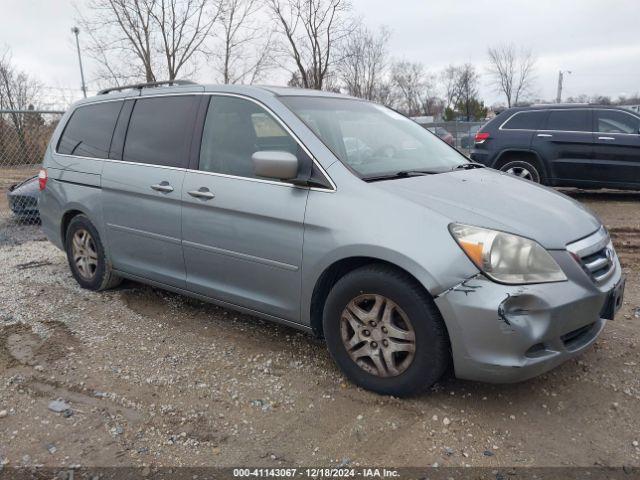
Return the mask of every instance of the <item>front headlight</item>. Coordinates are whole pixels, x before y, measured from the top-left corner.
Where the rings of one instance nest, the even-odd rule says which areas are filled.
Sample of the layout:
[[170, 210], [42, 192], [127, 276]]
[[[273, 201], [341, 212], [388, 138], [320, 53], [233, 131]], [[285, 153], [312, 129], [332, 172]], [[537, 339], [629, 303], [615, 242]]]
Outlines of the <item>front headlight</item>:
[[462, 224], [451, 224], [449, 228], [451, 233], [458, 244], [476, 266], [486, 275], [497, 282], [509, 284], [524, 284], [554, 282], [567, 280], [565, 274], [557, 263], [546, 250], [535, 241], [508, 233]]

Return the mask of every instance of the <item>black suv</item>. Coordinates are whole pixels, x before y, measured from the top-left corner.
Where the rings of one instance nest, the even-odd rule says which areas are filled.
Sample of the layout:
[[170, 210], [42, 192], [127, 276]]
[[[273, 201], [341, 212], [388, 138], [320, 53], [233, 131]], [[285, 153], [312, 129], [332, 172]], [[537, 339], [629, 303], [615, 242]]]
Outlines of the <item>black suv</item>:
[[546, 185], [592, 188], [640, 189], [640, 116], [629, 110], [617, 107], [588, 105], [551, 105], [511, 108], [501, 113], [482, 127], [476, 135], [471, 157], [476, 162]]

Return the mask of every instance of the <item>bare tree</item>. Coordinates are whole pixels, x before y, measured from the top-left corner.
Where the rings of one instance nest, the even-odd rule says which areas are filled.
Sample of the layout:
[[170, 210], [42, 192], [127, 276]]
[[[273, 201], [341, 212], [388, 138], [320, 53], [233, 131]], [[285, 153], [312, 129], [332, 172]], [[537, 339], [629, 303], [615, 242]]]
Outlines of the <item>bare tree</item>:
[[30, 122], [37, 117], [20, 111], [33, 110], [37, 104], [41, 89], [40, 83], [31, 78], [24, 72], [20, 71], [13, 65], [10, 53], [7, 49], [0, 58], [0, 109], [12, 110], [9, 114], [9, 119], [17, 138], [20, 157], [18, 163], [28, 163], [27, 130]]
[[255, 19], [263, 4], [258, 0], [222, 0], [220, 20], [222, 25], [222, 46], [213, 54], [216, 61], [217, 69], [220, 73], [222, 82], [226, 84], [245, 83], [253, 83], [259, 80], [272, 65], [272, 32], [267, 29]]
[[473, 117], [477, 117], [478, 110], [484, 108], [483, 104], [478, 98], [478, 86], [480, 77], [475, 68], [472, 64], [463, 64], [461, 65], [450, 65], [444, 69], [440, 76], [444, 89], [445, 100], [444, 101], [449, 117], [453, 116], [456, 111], [469, 119]]
[[153, 0], [159, 8], [151, 8], [151, 14], [161, 33], [161, 44], [167, 67], [169, 80], [175, 79], [180, 71], [198, 52], [202, 52], [202, 46], [209, 35], [220, 13], [219, 3], [208, 0], [158, 0]]
[[474, 104], [478, 102], [478, 91], [479, 75], [472, 64], [464, 64], [457, 68], [457, 87], [458, 97], [456, 105], [459, 110], [463, 113], [466, 118], [469, 119], [473, 116]]
[[640, 94], [637, 93], [629, 96], [624, 95], [620, 95], [616, 101], [615, 100], [614, 104], [621, 105], [636, 105], [640, 104]]
[[100, 66], [99, 76], [119, 83], [125, 80], [141, 77], [150, 82], [165, 77], [172, 81], [189, 66], [193, 67], [197, 57], [204, 52], [204, 45], [210, 34], [220, 12], [217, 0], [90, 0], [88, 7], [88, 15], [80, 15], [80, 22], [90, 39], [88, 52]]
[[22, 110], [33, 109], [38, 99], [41, 87], [37, 81], [31, 78], [24, 72], [18, 70], [13, 64], [10, 52], [7, 49], [0, 58], [0, 108], [15, 110]]
[[441, 74], [441, 80], [444, 88], [445, 102], [447, 108], [453, 109], [458, 102], [458, 100], [461, 94], [460, 89], [460, 84], [459, 80], [460, 76], [460, 67], [452, 65], [447, 66]]
[[420, 62], [398, 61], [393, 64], [391, 70], [391, 83], [393, 91], [393, 106], [407, 115], [411, 116], [420, 115], [432, 115], [437, 113], [439, 103], [437, 97], [434, 93], [434, 77], [425, 73], [424, 67]]
[[349, 94], [361, 98], [378, 101], [383, 97], [386, 89], [387, 91], [385, 76], [388, 65], [388, 54], [387, 47], [390, 36], [388, 29], [382, 26], [376, 34], [361, 23], [345, 38], [342, 48], [343, 56], [338, 62], [336, 67], [339, 77]]
[[488, 48], [489, 64], [488, 71], [492, 78], [492, 82], [496, 90], [504, 95], [507, 102], [507, 106], [517, 105], [523, 95], [525, 95], [531, 88], [534, 77], [534, 73], [536, 60], [531, 51], [526, 49], [518, 49], [512, 44], [506, 44]]
[[349, 32], [350, 28], [346, 14], [350, 9], [350, 5], [347, 0], [269, 0], [269, 5], [282, 39], [283, 50], [287, 57], [293, 60], [295, 64], [295, 78], [299, 79], [300, 85], [306, 88], [323, 89], [330, 72], [330, 67], [336, 63], [336, 47]]

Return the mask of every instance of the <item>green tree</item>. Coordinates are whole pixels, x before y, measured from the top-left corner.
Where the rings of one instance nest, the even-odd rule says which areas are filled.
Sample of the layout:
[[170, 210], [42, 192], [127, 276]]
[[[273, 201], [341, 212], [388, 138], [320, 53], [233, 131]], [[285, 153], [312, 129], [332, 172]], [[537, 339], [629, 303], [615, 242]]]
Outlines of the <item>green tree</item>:
[[444, 112], [444, 117], [445, 121], [478, 121], [487, 117], [488, 110], [483, 101], [479, 100], [475, 96], [468, 99], [460, 99], [456, 104], [454, 109], [450, 108], [446, 108]]

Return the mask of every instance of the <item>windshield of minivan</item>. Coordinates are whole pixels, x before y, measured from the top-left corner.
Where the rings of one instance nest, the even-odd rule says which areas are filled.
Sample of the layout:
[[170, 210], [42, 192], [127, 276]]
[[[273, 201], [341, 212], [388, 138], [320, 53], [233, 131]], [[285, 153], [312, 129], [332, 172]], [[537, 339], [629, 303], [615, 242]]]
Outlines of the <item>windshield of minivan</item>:
[[339, 98], [296, 96], [280, 98], [325, 144], [341, 161], [352, 169], [363, 179], [396, 175], [401, 172], [441, 173], [449, 171], [467, 162], [465, 157], [415, 122], [392, 110], [371, 102]]

